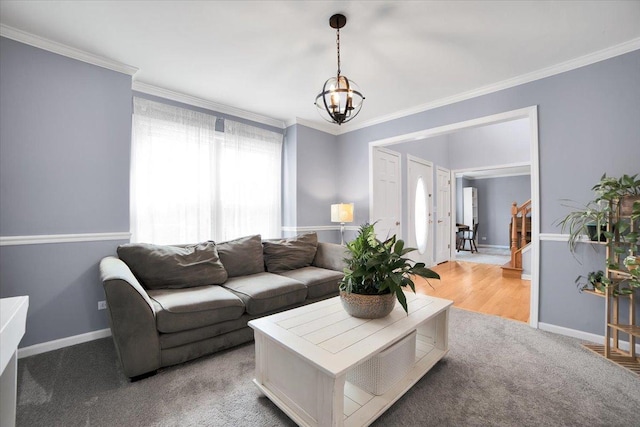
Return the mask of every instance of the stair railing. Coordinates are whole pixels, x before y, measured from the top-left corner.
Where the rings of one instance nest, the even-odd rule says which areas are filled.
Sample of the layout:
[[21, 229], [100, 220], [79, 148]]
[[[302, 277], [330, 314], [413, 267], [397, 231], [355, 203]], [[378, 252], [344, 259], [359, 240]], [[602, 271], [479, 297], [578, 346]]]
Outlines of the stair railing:
[[[520, 206], [518, 206], [516, 202], [513, 202], [511, 209], [512, 220], [511, 223], [511, 243], [510, 248], [511, 254], [510, 263], [511, 267], [518, 268], [522, 268], [522, 250], [527, 244], [527, 222], [526, 220], [527, 216], [531, 211], [531, 198]], [[518, 242], [518, 232], [517, 227], [519, 219], [521, 222], [521, 230], [520, 239]]]

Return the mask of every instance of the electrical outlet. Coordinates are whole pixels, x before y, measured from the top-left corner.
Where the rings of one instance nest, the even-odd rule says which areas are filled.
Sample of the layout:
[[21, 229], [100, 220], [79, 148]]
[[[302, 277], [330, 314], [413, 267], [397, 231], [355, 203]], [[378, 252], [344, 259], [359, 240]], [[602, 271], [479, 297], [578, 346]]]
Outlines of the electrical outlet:
[[98, 310], [103, 310], [107, 308], [107, 306], [106, 301], [98, 301]]
[[484, 236], [480, 238], [482, 239], [480, 240], [486, 241], [487, 237], [486, 239], [486, 236]]

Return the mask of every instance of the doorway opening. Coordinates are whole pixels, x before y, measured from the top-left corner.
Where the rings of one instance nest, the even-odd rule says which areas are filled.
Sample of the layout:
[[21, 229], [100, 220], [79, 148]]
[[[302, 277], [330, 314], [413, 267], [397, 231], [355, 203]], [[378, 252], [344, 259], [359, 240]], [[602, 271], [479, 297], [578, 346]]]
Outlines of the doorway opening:
[[[530, 168], [531, 208], [530, 288], [528, 293], [529, 315], [528, 323], [534, 328], [538, 328], [539, 307], [539, 254], [540, 250], [539, 231], [539, 201], [538, 130], [537, 107], [534, 106], [470, 120], [426, 129], [416, 132], [370, 142], [369, 144], [371, 157], [376, 148], [394, 146], [393, 150], [401, 152], [398, 145], [413, 142], [426, 142], [430, 139], [472, 129], [487, 127], [498, 124], [523, 120], [526, 124], [528, 156], [527, 162]], [[501, 160], [498, 165], [486, 164], [481, 164], [474, 168], [472, 163], [478, 159], [468, 159], [469, 166], [465, 167], [451, 166], [446, 161], [442, 162], [431, 159], [425, 159], [433, 162], [435, 170], [439, 166], [448, 167], [452, 170], [449, 176], [449, 187], [450, 195], [454, 195], [455, 183], [455, 173], [465, 169], [480, 169], [505, 165], [514, 166], [508, 161]], [[445, 215], [452, 220], [456, 207], [455, 197], [450, 197], [451, 201], [448, 205], [437, 205], [430, 210], [434, 219], [440, 215]], [[370, 221], [375, 221], [375, 196], [373, 190], [373, 168], [370, 160], [370, 187], [372, 191], [370, 211]], [[449, 220], [448, 235], [450, 242], [456, 242], [456, 221]], [[510, 152], [492, 152], [492, 146], [488, 143], [483, 149], [496, 158], [508, 158]], [[448, 252], [448, 260], [455, 260], [455, 245], [449, 243]], [[435, 224], [427, 224], [430, 229], [429, 235], [437, 239]], [[401, 226], [402, 231], [407, 234], [407, 226]], [[427, 242], [429, 246], [435, 242]]]

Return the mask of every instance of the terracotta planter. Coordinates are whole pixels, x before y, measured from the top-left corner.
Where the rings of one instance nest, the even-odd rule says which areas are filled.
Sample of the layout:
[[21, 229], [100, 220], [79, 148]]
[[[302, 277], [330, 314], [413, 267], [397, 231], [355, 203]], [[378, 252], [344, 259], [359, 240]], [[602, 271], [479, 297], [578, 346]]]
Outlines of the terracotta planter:
[[351, 293], [340, 291], [340, 296], [343, 307], [347, 313], [354, 317], [369, 319], [381, 318], [387, 316], [394, 308], [396, 300], [395, 294], [370, 295], [366, 295]]
[[619, 199], [620, 216], [630, 216], [633, 211], [633, 207], [634, 203], [640, 203], [640, 196], [626, 196]]

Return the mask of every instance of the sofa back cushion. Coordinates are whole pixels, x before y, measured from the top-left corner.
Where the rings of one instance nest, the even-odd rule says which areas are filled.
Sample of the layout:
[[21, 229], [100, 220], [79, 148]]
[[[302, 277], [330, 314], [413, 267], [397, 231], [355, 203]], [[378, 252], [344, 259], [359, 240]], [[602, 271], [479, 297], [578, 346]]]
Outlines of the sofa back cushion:
[[291, 238], [275, 240], [267, 240], [263, 242], [265, 264], [268, 272], [279, 273], [305, 267], [310, 266], [314, 259], [318, 244], [316, 232], [311, 232], [298, 235]]
[[264, 272], [264, 264], [261, 235], [252, 235], [217, 244], [218, 253], [229, 277], [234, 277], [250, 275]]
[[166, 246], [142, 243], [125, 244], [118, 247], [117, 251], [119, 258], [126, 263], [143, 286], [148, 289], [183, 288], [224, 283], [227, 279], [228, 275], [220, 259], [215, 243], [211, 241], [192, 245]]

